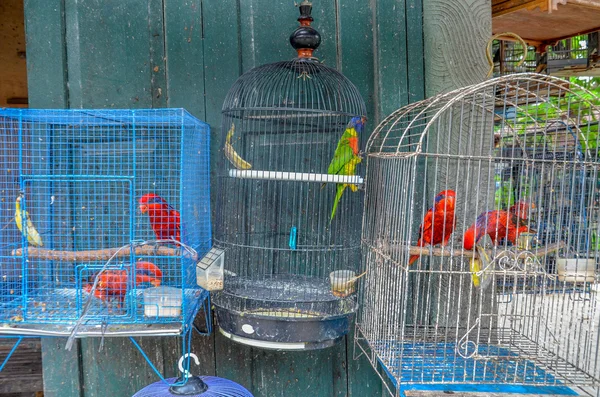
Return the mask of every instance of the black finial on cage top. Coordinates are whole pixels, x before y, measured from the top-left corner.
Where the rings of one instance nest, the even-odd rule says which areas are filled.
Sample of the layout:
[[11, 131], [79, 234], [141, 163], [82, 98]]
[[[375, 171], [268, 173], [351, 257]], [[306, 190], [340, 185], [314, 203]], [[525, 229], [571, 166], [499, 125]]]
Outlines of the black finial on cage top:
[[320, 33], [312, 27], [310, 25], [313, 20], [311, 15], [312, 7], [312, 2], [305, 0], [299, 4], [300, 16], [298, 19], [300, 26], [290, 35], [290, 42], [293, 48], [297, 50], [299, 58], [313, 58], [313, 51], [317, 49], [321, 41]]

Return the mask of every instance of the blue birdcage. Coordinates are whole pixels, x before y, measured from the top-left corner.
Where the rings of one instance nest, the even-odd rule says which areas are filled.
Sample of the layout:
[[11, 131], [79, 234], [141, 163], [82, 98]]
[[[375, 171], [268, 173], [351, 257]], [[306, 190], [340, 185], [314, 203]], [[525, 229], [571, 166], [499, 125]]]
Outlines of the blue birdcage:
[[197, 285], [196, 264], [211, 248], [209, 169], [209, 127], [182, 109], [120, 110], [59, 110], [1, 109], [0, 114], [0, 189], [2, 193], [0, 208], [0, 321], [8, 325], [0, 329], [2, 335], [74, 336], [155, 335], [182, 335], [189, 331], [193, 319], [203, 304], [207, 310], [208, 292]]

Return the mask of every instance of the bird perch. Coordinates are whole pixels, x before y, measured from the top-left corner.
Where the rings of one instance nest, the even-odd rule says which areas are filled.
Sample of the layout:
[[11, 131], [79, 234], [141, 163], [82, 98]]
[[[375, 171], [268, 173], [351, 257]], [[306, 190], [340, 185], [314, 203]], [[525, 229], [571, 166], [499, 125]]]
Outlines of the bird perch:
[[[477, 253], [474, 251], [462, 250], [464, 249], [456, 250], [451, 250], [448, 248], [443, 249], [439, 247], [432, 248], [428, 247], [410, 246], [409, 251], [410, 255], [423, 255], [431, 253], [433, 256], [444, 257], [463, 257], [470, 258], [475, 256], [478, 257]], [[561, 241], [561, 242], [550, 244], [546, 246], [530, 250], [534, 257], [542, 257], [565, 247], [566, 243]], [[486, 250], [489, 255], [493, 255], [493, 250]], [[528, 252], [520, 250], [516, 252]]]
[[[118, 258], [129, 257], [134, 250], [136, 256], [186, 256], [194, 260], [198, 260], [196, 256], [185, 250], [148, 244], [127, 248], [111, 248], [99, 250], [79, 251], [59, 251], [29, 247], [27, 251], [28, 258], [31, 258], [69, 262], [104, 261], [108, 260], [112, 257]], [[12, 251], [12, 256], [23, 256], [23, 249], [20, 248]]]

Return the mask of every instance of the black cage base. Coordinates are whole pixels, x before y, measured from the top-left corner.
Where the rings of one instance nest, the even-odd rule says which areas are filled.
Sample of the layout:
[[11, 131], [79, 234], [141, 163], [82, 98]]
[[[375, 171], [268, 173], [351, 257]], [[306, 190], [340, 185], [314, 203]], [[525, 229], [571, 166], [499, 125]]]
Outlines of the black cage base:
[[331, 346], [348, 333], [351, 319], [357, 308], [356, 297], [352, 295], [342, 297], [334, 296], [331, 292], [329, 282], [325, 279], [316, 277], [292, 275], [274, 275], [257, 280], [241, 277], [230, 277], [226, 279], [224, 290], [215, 294], [213, 301], [219, 328], [224, 335], [237, 342], [267, 349], [286, 350], [313, 350]]
[[250, 346], [273, 350], [289, 351], [300, 350], [316, 350], [333, 346], [347, 334], [350, 326], [351, 314], [327, 318], [297, 318], [293, 319], [234, 312], [227, 309], [216, 307], [215, 311], [220, 332], [226, 337], [236, 342]]

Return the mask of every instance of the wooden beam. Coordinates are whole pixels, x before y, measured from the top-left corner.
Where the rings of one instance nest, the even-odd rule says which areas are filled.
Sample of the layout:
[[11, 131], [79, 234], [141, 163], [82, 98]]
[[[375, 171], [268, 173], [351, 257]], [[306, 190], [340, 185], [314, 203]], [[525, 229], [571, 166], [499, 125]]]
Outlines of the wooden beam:
[[497, 0], [492, 2], [492, 17], [495, 17], [507, 14], [523, 9], [531, 10], [535, 9], [539, 7], [541, 11], [549, 11], [548, 0], [511, 0], [505, 1]]

